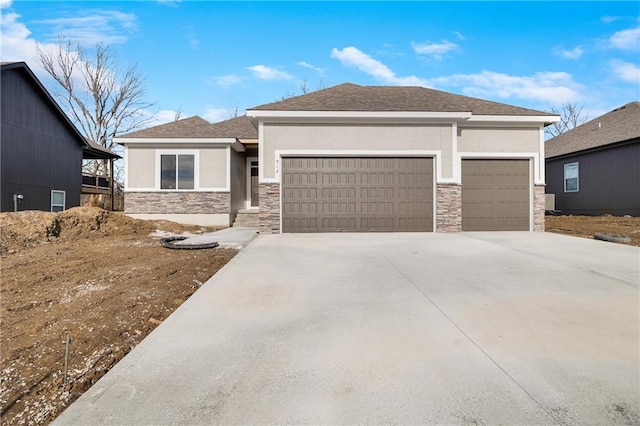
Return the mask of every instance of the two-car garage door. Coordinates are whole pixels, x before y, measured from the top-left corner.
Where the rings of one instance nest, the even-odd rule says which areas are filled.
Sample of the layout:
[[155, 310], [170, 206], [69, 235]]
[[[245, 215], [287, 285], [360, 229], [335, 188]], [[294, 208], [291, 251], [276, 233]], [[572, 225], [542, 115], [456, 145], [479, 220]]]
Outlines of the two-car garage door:
[[[421, 231], [433, 231], [434, 193], [433, 158], [342, 157], [330, 158], [306, 157], [304, 158], [282, 158], [282, 232], [322, 232]], [[531, 190], [530, 167], [529, 159], [463, 159], [462, 164], [462, 231], [515, 230], [529, 230], [531, 210], [530, 199]]]
[[347, 157], [325, 158], [310, 157], [306, 158], [282, 158], [282, 232], [323, 232], [422, 231], [433, 231], [433, 158], [427, 158]]

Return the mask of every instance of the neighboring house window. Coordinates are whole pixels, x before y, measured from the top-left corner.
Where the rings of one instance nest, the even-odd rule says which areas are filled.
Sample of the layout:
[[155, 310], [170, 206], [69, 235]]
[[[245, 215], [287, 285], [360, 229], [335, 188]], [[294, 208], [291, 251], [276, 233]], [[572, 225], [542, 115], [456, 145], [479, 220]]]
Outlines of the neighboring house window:
[[190, 154], [180, 154], [176, 155], [172, 154], [163, 154], [160, 156], [161, 170], [161, 189], [194, 189], [194, 184], [195, 156]]
[[579, 165], [578, 161], [573, 163], [568, 163], [564, 165], [564, 192], [578, 192], [579, 188]]
[[65, 210], [65, 195], [66, 195], [65, 191], [53, 190], [51, 192], [51, 212], [59, 212]]

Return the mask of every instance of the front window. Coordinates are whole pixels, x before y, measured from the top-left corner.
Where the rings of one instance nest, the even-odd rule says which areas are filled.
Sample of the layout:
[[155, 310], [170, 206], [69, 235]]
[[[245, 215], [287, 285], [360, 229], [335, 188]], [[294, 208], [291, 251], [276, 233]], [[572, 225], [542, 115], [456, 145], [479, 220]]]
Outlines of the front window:
[[194, 189], [194, 178], [195, 156], [190, 154], [182, 154], [176, 155], [172, 154], [168, 155], [163, 154], [160, 159], [161, 167], [161, 189]]
[[65, 210], [65, 195], [66, 195], [65, 191], [53, 190], [51, 192], [51, 212], [59, 212]]
[[564, 165], [564, 192], [578, 192], [579, 188], [579, 165], [578, 161], [573, 163], [568, 163]]

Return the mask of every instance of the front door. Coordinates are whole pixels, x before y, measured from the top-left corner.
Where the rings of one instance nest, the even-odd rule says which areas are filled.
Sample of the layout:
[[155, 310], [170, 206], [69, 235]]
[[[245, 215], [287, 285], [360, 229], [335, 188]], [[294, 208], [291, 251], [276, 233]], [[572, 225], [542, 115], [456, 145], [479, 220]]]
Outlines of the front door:
[[247, 160], [247, 203], [248, 207], [253, 208], [257, 208], [259, 205], [259, 177], [258, 158], [253, 157], [249, 157]]

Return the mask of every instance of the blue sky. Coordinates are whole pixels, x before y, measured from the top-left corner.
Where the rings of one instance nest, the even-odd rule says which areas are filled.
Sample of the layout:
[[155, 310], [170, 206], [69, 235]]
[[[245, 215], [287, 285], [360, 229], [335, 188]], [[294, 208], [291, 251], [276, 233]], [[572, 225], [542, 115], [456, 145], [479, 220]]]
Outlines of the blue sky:
[[2, 17], [1, 60], [25, 60], [50, 90], [54, 84], [34, 62], [35, 43], [49, 49], [59, 33], [88, 46], [100, 40], [113, 47], [120, 64], [136, 63], [147, 79], [147, 99], [157, 105], [148, 113], [156, 115], [155, 123], [170, 121], [181, 108], [183, 117], [199, 115], [213, 122], [228, 118], [235, 106], [242, 112], [247, 108], [299, 94], [304, 80], [310, 90], [350, 82], [363, 85], [420, 85], [441, 90], [542, 110], [568, 102], [584, 105], [590, 119], [640, 97], [640, 3], [636, 1], [618, 2], [288, 2], [143, 1], [132, 2], [92, 1], [43, 2], [0, 0]]

